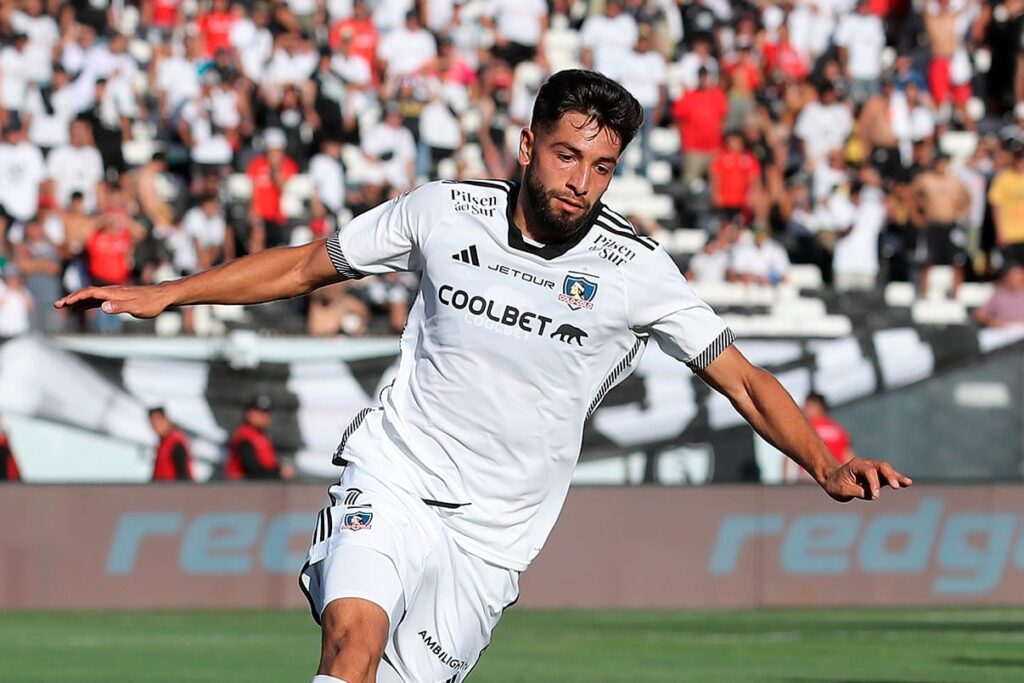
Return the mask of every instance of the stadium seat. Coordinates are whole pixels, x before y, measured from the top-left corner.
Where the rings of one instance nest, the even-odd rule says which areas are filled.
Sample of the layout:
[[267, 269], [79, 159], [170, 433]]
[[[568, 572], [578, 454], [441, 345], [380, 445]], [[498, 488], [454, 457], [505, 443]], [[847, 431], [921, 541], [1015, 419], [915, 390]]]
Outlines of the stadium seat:
[[805, 319], [800, 321], [800, 328], [803, 335], [816, 337], [835, 338], [847, 336], [851, 334], [853, 330], [852, 322], [847, 316], [841, 315], [827, 315], [822, 317]]
[[798, 299], [779, 300], [774, 303], [771, 308], [771, 313], [776, 316], [791, 318], [810, 320], [823, 318], [827, 316], [827, 312], [825, 304], [822, 300], [811, 298], [796, 298]]
[[669, 162], [661, 160], [651, 160], [646, 169], [646, 176], [653, 185], [669, 185], [672, 181], [672, 168]]
[[237, 203], [241, 203], [248, 202], [252, 195], [252, 181], [245, 173], [235, 173], [227, 177], [226, 185], [229, 201]]
[[669, 234], [670, 238], [666, 244], [666, 249], [672, 253], [689, 254], [694, 254], [700, 252], [704, 247], [708, 239], [708, 235], [706, 231], [697, 229], [679, 229]]
[[289, 242], [289, 246], [300, 246], [306, 244], [308, 244], [313, 241], [313, 233], [308, 225], [300, 225], [292, 228]]
[[954, 274], [954, 269], [950, 266], [933, 266], [928, 270], [927, 298], [943, 298], [947, 297], [953, 286]]
[[985, 305], [995, 292], [995, 285], [991, 283], [963, 283], [959, 288], [957, 294], [956, 301], [968, 308], [973, 308]]
[[715, 282], [709, 283], [693, 282], [692, 287], [697, 296], [712, 306], [738, 306], [744, 304], [744, 289], [742, 285], [725, 282]]
[[651, 130], [651, 150], [657, 156], [671, 156], [677, 154], [680, 150], [680, 138], [678, 132], [669, 128], [657, 127]]
[[552, 28], [545, 33], [544, 40], [544, 53], [550, 65], [552, 71], [556, 72], [560, 70], [579, 67], [579, 59], [580, 37], [577, 31], [569, 29], [562, 29]]
[[965, 325], [968, 319], [966, 308], [960, 302], [943, 299], [925, 299], [916, 301], [912, 307], [911, 312], [913, 323], [921, 325]]
[[884, 300], [887, 307], [910, 307], [914, 302], [916, 298], [916, 288], [912, 283], [906, 282], [889, 282], [884, 289]]
[[314, 188], [311, 178], [303, 173], [289, 179], [283, 186], [281, 202], [283, 213], [289, 218], [299, 218], [307, 215], [306, 204], [312, 197]]
[[822, 288], [822, 278], [820, 270], [817, 266], [810, 264], [793, 264], [787, 273], [787, 280], [800, 289], [806, 289], [817, 290]]

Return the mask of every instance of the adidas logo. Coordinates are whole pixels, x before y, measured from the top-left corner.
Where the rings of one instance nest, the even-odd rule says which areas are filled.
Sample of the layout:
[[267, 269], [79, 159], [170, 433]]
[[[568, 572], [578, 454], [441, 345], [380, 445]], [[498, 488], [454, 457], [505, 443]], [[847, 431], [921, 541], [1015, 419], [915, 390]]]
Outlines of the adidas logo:
[[474, 266], [479, 267], [480, 265], [476, 245], [471, 245], [470, 247], [452, 255], [452, 259]]

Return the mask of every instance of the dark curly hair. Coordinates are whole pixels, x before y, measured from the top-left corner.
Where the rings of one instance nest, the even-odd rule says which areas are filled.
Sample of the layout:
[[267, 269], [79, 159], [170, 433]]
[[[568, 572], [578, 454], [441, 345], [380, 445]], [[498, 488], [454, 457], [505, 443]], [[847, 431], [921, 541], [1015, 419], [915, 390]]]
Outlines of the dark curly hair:
[[643, 110], [637, 99], [618, 83], [596, 72], [575, 69], [556, 72], [540, 88], [533, 109], [531, 128], [534, 132], [551, 129], [567, 112], [577, 112], [587, 116], [586, 125], [596, 122], [600, 129], [610, 129], [620, 140], [620, 152], [626, 148], [635, 136], [643, 121]]

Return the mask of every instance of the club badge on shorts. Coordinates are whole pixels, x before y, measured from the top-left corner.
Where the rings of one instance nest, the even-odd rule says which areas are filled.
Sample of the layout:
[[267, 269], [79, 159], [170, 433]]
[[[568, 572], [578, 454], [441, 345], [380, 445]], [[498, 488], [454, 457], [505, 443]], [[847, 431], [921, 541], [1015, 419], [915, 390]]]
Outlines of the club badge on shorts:
[[345, 515], [343, 519], [343, 528], [354, 531], [371, 528], [371, 521], [373, 517], [373, 513], [369, 512], [353, 512]]

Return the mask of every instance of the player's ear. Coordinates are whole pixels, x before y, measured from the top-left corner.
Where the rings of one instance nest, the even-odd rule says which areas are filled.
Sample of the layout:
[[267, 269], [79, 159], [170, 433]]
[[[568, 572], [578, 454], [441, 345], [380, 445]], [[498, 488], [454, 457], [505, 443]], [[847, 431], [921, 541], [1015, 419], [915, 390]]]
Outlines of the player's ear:
[[519, 164], [526, 167], [531, 162], [533, 154], [536, 139], [533, 131], [528, 127], [522, 129], [519, 144]]

